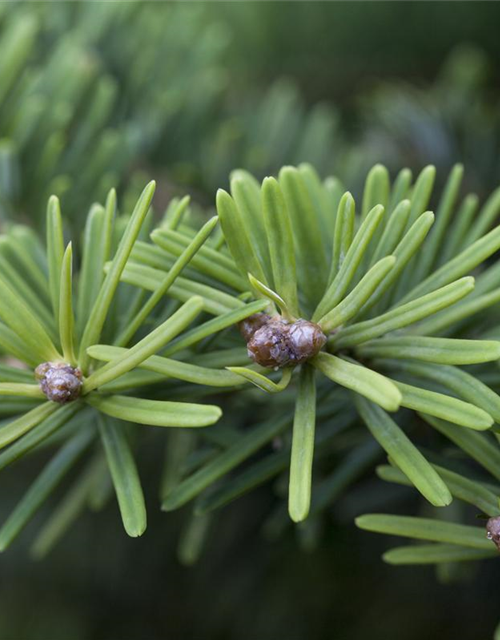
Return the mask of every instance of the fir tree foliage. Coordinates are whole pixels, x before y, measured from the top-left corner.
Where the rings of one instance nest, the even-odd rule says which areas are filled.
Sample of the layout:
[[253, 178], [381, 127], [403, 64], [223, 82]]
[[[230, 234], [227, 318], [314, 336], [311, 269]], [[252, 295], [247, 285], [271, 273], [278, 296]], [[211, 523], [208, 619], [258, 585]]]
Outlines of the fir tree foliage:
[[[203, 299], [195, 294], [178, 307], [161, 308], [155, 327], [140, 322], [161, 300], [135, 295], [120, 283], [120, 277], [140, 234], [144, 232], [156, 184], [152, 182], [146, 186], [131, 215], [117, 216], [115, 191], [110, 192], [104, 206], [94, 204], [87, 219], [81, 255], [81, 268], [77, 279], [72, 276], [73, 251], [71, 242], [65, 246], [59, 201], [54, 195], [48, 202], [46, 247], [28, 227], [12, 226], [2, 237], [4, 267], [1, 278], [0, 327], [3, 358], [0, 387], [2, 416], [0, 466], [2, 470], [35, 449], [45, 448], [48, 440], [58, 450], [0, 530], [0, 548], [5, 549], [28, 522], [50, 494], [86, 452], [88, 460], [71, 494], [77, 493], [79, 505], [84, 506], [101, 487], [109, 472], [115, 489], [125, 529], [130, 536], [141, 536], [146, 526], [144, 499], [133, 453], [134, 431], [123, 422], [161, 427], [205, 427], [218, 421], [222, 412], [216, 405], [137, 397], [142, 387], [156, 381], [159, 374], [136, 370], [138, 366], [184, 333], [203, 311]], [[77, 373], [83, 379], [76, 395], [56, 402], [47, 389], [52, 383], [59, 392], [62, 379], [38, 384], [34, 374], [40, 371], [40, 365], [60, 371], [60, 365]], [[225, 386], [232, 375], [223, 373], [213, 381], [211, 369], [163, 359], [160, 376]], [[207, 240], [217, 224], [217, 218], [212, 218], [203, 226], [177, 260], [168, 277], [167, 287], [174, 284], [178, 275]], [[70, 502], [66, 502], [42, 532], [35, 549], [47, 549], [51, 538], [59, 533], [60, 519], [66, 518]], [[104, 336], [111, 342], [122, 346], [108, 347], [99, 343]], [[106, 365], [102, 365], [102, 354], [113, 350]], [[106, 274], [103, 267], [109, 260]]]
[[[473, 219], [469, 214], [470, 196], [461, 194], [462, 166], [454, 166], [440, 195], [433, 195], [434, 167], [425, 167], [416, 178], [405, 168], [391, 180], [386, 168], [378, 164], [368, 173], [358, 205], [336, 176], [322, 180], [311, 165], [301, 164], [259, 182], [244, 170], [232, 172], [229, 192], [217, 192], [217, 218], [200, 217], [187, 198], [173, 200], [155, 224], [149, 211], [155, 185], [148, 184], [131, 215], [117, 215], [115, 193], [90, 209], [77, 257], [78, 274], [72, 277], [73, 244], [65, 245], [58, 199], [52, 196], [48, 205], [46, 247], [28, 227], [12, 225], [2, 237], [1, 326], [3, 414], [1, 468], [36, 450], [58, 449], [0, 531], [0, 546], [6, 548], [74, 466], [72, 483], [34, 543], [34, 553], [44, 555], [85, 508], [105, 505], [114, 486], [126, 532], [140, 536], [147, 522], [135, 454], [145, 441], [143, 425], [189, 428], [168, 430], [160, 492], [163, 510], [170, 511], [193, 501], [190, 532], [179, 552], [186, 562], [194, 562], [208, 528], [210, 513], [274, 478], [281, 493], [286, 484], [288, 510], [281, 499], [263, 527], [268, 536], [279, 535], [291, 521], [313, 523], [386, 453], [397, 472], [437, 508], [449, 505], [462, 481], [477, 498], [466, 477], [454, 476], [420, 445], [424, 428], [440, 450], [449, 437], [468, 460], [487, 461], [488, 472], [497, 473], [496, 425], [500, 418], [497, 366], [500, 350], [493, 306], [499, 301], [499, 269], [491, 259], [500, 247], [496, 198], [488, 199]], [[327, 339], [324, 348], [301, 364], [272, 370], [251, 362], [236, 324], [261, 312], [290, 324], [305, 320], [318, 324]], [[41, 363], [63, 363], [82, 373], [80, 397], [62, 404], [47, 399], [32, 373]], [[493, 513], [491, 496], [487, 513]]]

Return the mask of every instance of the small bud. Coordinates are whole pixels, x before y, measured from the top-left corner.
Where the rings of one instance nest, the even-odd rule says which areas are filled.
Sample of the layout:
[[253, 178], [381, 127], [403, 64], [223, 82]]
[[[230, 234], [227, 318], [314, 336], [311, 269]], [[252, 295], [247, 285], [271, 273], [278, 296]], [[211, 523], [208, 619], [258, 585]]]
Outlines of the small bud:
[[486, 537], [493, 542], [500, 551], [500, 516], [496, 516], [498, 517], [493, 517], [489, 518], [486, 524]]
[[251, 359], [262, 366], [270, 368], [283, 367], [289, 363], [290, 359], [290, 352], [287, 341], [288, 329], [288, 325], [279, 320], [272, 320], [258, 329], [247, 343], [248, 354]]
[[318, 354], [326, 342], [326, 337], [321, 328], [318, 324], [304, 320], [298, 320], [290, 326], [288, 337], [289, 345], [292, 356], [291, 358], [294, 364], [300, 364], [308, 360]]
[[80, 396], [82, 381], [82, 375], [80, 369], [72, 367], [65, 363], [60, 363], [46, 362], [39, 365], [35, 370], [35, 376], [39, 383], [41, 390], [49, 400], [62, 404], [75, 400]]
[[267, 368], [281, 368], [287, 366], [295, 366], [303, 363], [315, 356], [322, 348], [326, 342], [326, 337], [318, 324], [300, 319], [290, 324], [279, 317], [269, 318], [268, 319], [261, 327], [254, 331], [247, 343], [249, 357], [255, 362]]

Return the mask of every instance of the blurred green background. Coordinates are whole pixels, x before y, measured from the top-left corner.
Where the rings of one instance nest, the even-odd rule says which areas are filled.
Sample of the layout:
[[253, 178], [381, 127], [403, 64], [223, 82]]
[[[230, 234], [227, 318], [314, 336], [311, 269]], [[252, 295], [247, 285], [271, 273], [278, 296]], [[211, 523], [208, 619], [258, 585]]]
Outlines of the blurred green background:
[[[109, 3], [57, 2], [51, 3], [0, 3], [0, 215], [3, 220], [28, 220], [42, 229], [47, 196], [56, 192], [77, 233], [89, 206], [115, 184], [126, 204], [149, 177], [158, 179], [157, 205], [160, 210], [173, 195], [193, 194], [194, 201], [211, 208], [216, 188], [227, 186], [229, 170], [242, 166], [261, 177], [285, 164], [311, 161], [324, 176], [334, 172], [355, 192], [359, 192], [367, 169], [380, 160], [392, 170], [436, 164], [441, 181], [455, 162], [465, 163], [467, 187], [483, 197], [500, 182], [500, 4], [492, 2], [303, 2]], [[450, 585], [439, 583], [431, 568], [401, 569], [384, 566], [379, 555], [392, 541], [356, 531], [352, 517], [368, 510], [414, 512], [421, 507], [409, 491], [381, 489], [380, 483], [369, 475], [332, 509], [330, 519], [313, 547], [292, 526], [279, 541], [266, 541], [261, 525], [273, 506], [273, 487], [265, 487], [218, 513], [198, 563], [188, 569], [179, 563], [177, 550], [188, 513], [161, 514], [156, 504], [149, 504], [150, 526], [141, 540], [126, 539], [113, 503], [102, 513], [85, 515], [48, 559], [36, 564], [28, 556], [30, 530], [0, 560], [0, 640], [158, 640], [162, 639], [259, 640], [332, 640], [488, 639], [498, 618], [498, 568], [494, 562]], [[0, 518], [4, 519], [43, 461], [28, 459], [3, 475], [0, 485]], [[147, 482], [146, 495], [154, 496], [162, 462], [153, 447], [144, 447], [139, 464]]]

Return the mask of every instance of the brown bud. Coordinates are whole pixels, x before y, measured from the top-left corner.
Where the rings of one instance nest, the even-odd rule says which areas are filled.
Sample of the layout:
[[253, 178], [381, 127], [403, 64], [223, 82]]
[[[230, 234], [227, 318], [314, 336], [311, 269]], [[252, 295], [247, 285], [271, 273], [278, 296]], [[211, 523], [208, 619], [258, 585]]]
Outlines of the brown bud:
[[486, 524], [486, 534], [487, 538], [493, 542], [500, 551], [500, 516], [496, 516], [498, 517], [493, 517], [489, 518]]
[[248, 354], [251, 359], [262, 366], [272, 368], [283, 367], [290, 363], [290, 352], [287, 339], [289, 329], [289, 325], [279, 320], [272, 320], [257, 330], [250, 339], [247, 344]]
[[326, 337], [319, 325], [302, 319], [290, 324], [279, 318], [269, 318], [266, 324], [255, 331], [247, 343], [249, 357], [262, 366], [270, 368], [281, 368], [285, 366], [295, 366], [303, 363], [316, 355], [326, 343]]
[[271, 318], [268, 314], [262, 313], [256, 313], [246, 318], [238, 323], [238, 327], [241, 334], [247, 343], [249, 341], [257, 330], [269, 322]]
[[290, 325], [288, 336], [289, 347], [291, 354], [291, 359], [294, 364], [300, 364], [308, 360], [318, 354], [326, 342], [326, 337], [321, 328], [318, 324], [304, 320], [299, 320]]
[[39, 380], [40, 388], [49, 400], [62, 404], [75, 400], [80, 396], [82, 381], [82, 375], [80, 369], [72, 367], [65, 363], [59, 363], [47, 362], [39, 365], [35, 370], [35, 378]]

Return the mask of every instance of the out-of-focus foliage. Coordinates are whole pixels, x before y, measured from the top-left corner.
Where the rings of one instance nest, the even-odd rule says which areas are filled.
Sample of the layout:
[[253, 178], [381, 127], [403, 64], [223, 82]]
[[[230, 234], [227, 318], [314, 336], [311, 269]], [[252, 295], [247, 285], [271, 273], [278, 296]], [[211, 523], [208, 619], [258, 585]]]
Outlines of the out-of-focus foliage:
[[[293, 70], [296, 79], [271, 79], [243, 53], [248, 46], [259, 46], [252, 39], [235, 42], [233, 29], [243, 18], [250, 25], [262, 17], [252, 5], [212, 10], [202, 5], [131, 3], [62, 3], [55, 12], [51, 5], [0, 5], [0, 49], [3, 61], [0, 73], [0, 202], [3, 215], [21, 214], [43, 220], [42, 202], [55, 191], [70, 217], [83, 215], [92, 197], [102, 199], [110, 187], [128, 183], [133, 173], [146, 170], [162, 178], [170, 193], [178, 191], [179, 184], [209, 196], [217, 186], [225, 186], [230, 169], [243, 167], [261, 178], [289, 163], [311, 162], [323, 175], [334, 171], [360, 191], [360, 178], [376, 160], [392, 168], [404, 165], [419, 168], [430, 161], [445, 172], [458, 160], [467, 164], [471, 189], [491, 189], [498, 168], [495, 151], [498, 140], [498, 97], [490, 91], [485, 54], [473, 49], [460, 50], [449, 60], [430, 88], [389, 81], [367, 92], [360, 84], [361, 98], [341, 91], [317, 91], [318, 101], [303, 98], [300, 66]], [[339, 13], [342, 20], [342, 7], [324, 7], [325, 24]], [[342, 77], [342, 66], [331, 67], [331, 82], [334, 86]], [[260, 10], [268, 14], [270, 26], [277, 19], [276, 8], [265, 5]], [[251, 89], [241, 81], [253, 72], [257, 74]], [[282, 43], [286, 52], [293, 35], [293, 28]], [[289, 9], [300, 16], [305, 7]]]
[[339, 154], [337, 116], [331, 105], [308, 108], [293, 81], [279, 81], [262, 96], [248, 92], [246, 97], [232, 95], [226, 63], [231, 38], [228, 25], [213, 19], [207, 23], [207, 9], [197, 5], [118, 3], [67, 3], [54, 12], [50, 6], [23, 7], [4, 5], [0, 6], [0, 50], [3, 62], [0, 71], [0, 174], [2, 214], [12, 216], [19, 212], [41, 220], [40, 202], [56, 191], [70, 217], [82, 216], [93, 198], [102, 199], [111, 186], [120, 186], [131, 172], [151, 166], [171, 184], [178, 182], [209, 192], [225, 181], [231, 168], [241, 165], [263, 175], [289, 161], [314, 161], [323, 171], [332, 167], [332, 158]]
[[233, 80], [240, 89], [265, 78], [269, 81], [279, 75], [293, 75], [311, 101], [322, 100], [344, 100], [359, 91], [361, 85], [379, 78], [401, 77], [410, 82], [433, 77], [436, 69], [459, 41], [483, 48], [496, 66], [500, 58], [496, 27], [500, 14], [500, 7], [495, 3], [455, 3], [453, 13], [446, 4], [437, 2], [427, 5], [425, 11], [418, 1], [373, 4], [369, 2], [347, 3], [340, 2], [322, 3], [313, 9], [305, 2], [290, 3], [285, 9], [279, 3], [271, 2], [258, 6], [253, 3], [224, 3], [214, 12], [219, 20], [224, 20], [238, 37], [232, 41], [230, 65], [238, 71]]
[[373, 150], [380, 159], [394, 169], [402, 164], [418, 166], [431, 161], [441, 170], [448, 171], [455, 162], [460, 161], [468, 168], [467, 186], [481, 194], [497, 186], [500, 173], [500, 93], [492, 88], [491, 82], [495, 82], [493, 62], [479, 49], [464, 46], [454, 51], [445, 62], [436, 78], [430, 86], [424, 84], [416, 85], [404, 80], [381, 82], [360, 98], [363, 138], [360, 146]]
[[165, 157], [179, 159], [181, 149], [189, 155], [193, 150], [185, 145], [191, 140], [194, 144], [209, 124], [214, 104], [225, 84], [220, 58], [227, 43], [227, 36], [215, 23], [206, 27], [200, 8], [195, 6], [178, 8], [174, 5], [144, 6], [134, 3], [62, 3], [55, 12], [52, 5], [30, 7], [1, 5], [0, 40], [2, 63], [0, 74], [0, 113], [2, 209], [10, 215], [20, 211], [31, 218], [42, 215], [40, 204], [53, 192], [58, 193], [71, 216], [83, 215], [92, 198], [102, 199], [111, 185], [119, 185], [130, 171], [144, 163], [154, 150], [166, 149]]

